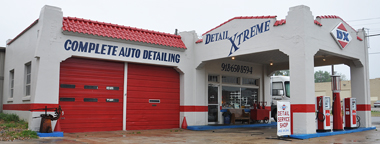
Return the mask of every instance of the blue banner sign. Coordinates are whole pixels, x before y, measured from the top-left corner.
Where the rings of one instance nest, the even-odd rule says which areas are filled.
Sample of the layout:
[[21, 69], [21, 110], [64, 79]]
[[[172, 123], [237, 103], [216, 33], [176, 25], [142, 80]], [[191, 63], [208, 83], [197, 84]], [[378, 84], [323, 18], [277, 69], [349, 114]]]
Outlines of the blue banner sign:
[[135, 58], [139, 59], [140, 58], [148, 60], [163, 61], [168, 62], [179, 63], [180, 61], [180, 54], [177, 54], [164, 52], [148, 50], [141, 50], [137, 48], [121, 47], [113, 45], [94, 43], [79, 41], [78, 41], [67, 39], [65, 43], [64, 44], [64, 49], [68, 51], [97, 54], [102, 55], [106, 55], [118, 57], [122, 57]]

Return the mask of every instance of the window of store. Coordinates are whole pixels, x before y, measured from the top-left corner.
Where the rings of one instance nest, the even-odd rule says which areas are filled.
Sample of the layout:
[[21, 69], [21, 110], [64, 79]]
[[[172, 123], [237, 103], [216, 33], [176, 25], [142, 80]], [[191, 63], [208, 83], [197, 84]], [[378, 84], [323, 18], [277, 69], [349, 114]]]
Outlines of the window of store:
[[257, 79], [251, 78], [243, 78], [243, 82], [242, 80], [243, 83], [241, 84], [246, 85], [257, 85]]
[[[232, 76], [226, 76], [222, 75], [221, 78], [221, 82], [219, 83], [221, 86], [221, 97], [222, 109], [236, 109], [249, 108], [253, 108], [253, 104], [257, 102], [258, 100], [258, 88], [259, 88], [257, 84], [259, 81], [259, 79], [251, 78], [247, 78]], [[216, 81], [211, 79], [218, 79], [218, 75], [209, 75], [208, 77], [209, 85], [212, 84], [216, 85], [215, 84]]]
[[256, 88], [237, 87], [229, 86], [222, 86], [222, 108], [225, 109], [234, 109], [249, 108], [253, 108], [253, 104], [258, 101], [258, 89]]
[[25, 96], [29, 96], [31, 91], [31, 62], [27, 63], [25, 65]]
[[209, 75], [208, 77], [208, 81], [211, 82], [219, 82], [219, 76], [217, 75]]
[[13, 98], [14, 88], [14, 70], [11, 70], [9, 74], [10, 74], [10, 98]]
[[229, 84], [240, 84], [240, 77], [228, 76], [222, 76], [222, 83]]

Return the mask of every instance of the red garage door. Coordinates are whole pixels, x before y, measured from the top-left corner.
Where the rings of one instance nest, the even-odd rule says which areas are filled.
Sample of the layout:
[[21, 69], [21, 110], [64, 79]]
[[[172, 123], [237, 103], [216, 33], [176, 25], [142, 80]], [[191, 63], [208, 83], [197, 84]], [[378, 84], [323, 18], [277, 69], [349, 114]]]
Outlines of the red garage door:
[[59, 103], [63, 109], [63, 114], [60, 120], [62, 131], [67, 132], [78, 132], [101, 131], [107, 131], [122, 130], [123, 112], [123, 95], [124, 73], [124, 63], [120, 63], [100, 60], [96, 60], [75, 58], [70, 58], [60, 63], [60, 76]]
[[179, 73], [171, 67], [167, 67], [147, 65], [134, 64], [128, 63], [127, 100], [127, 130], [156, 129], [179, 128], [179, 110], [180, 106], [179, 97]]

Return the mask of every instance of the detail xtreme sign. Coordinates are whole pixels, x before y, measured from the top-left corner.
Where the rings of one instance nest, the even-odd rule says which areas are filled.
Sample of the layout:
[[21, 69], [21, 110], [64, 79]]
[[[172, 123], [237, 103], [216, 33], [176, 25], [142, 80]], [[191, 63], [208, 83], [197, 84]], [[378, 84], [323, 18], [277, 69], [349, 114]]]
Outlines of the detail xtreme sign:
[[244, 43], [247, 39], [248, 40], [261, 33], [266, 32], [270, 30], [270, 20], [257, 24], [256, 24], [246, 29], [241, 32], [236, 32], [233, 36], [229, 36], [229, 30], [217, 33], [209, 34], [206, 35], [205, 44], [206, 45], [210, 43], [219, 41], [223, 40], [227, 40], [231, 42], [231, 47], [230, 51], [228, 55], [229, 56], [233, 53], [239, 49], [240, 44]]
[[331, 32], [331, 34], [336, 41], [337, 43], [340, 47], [342, 49], [346, 47], [352, 39], [351, 35], [349, 33], [341, 21]]
[[141, 50], [137, 48], [120, 47], [115, 45], [102, 44], [79, 41], [77, 41], [68, 39], [64, 44], [64, 49], [68, 51], [87, 53], [97, 54], [102, 55], [117, 56], [121, 57], [138, 58], [136, 59], [143, 58], [141, 59], [160, 61], [178, 63], [180, 62], [180, 54], [177, 54], [164, 52], [148, 50]]

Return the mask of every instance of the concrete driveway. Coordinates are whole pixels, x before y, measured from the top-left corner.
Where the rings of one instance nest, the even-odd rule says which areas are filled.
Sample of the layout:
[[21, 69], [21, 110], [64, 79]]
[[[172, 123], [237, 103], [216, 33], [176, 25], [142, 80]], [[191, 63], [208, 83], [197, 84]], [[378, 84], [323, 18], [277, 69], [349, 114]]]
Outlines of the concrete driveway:
[[[292, 143], [365, 143], [380, 143], [380, 133], [378, 129], [355, 133], [323, 137], [309, 139], [305, 140], [291, 139], [284, 140], [270, 139], [272, 138], [276, 138], [276, 127], [263, 127], [261, 128], [247, 128], [225, 129], [205, 131], [194, 131], [179, 129], [148, 130], [130, 131], [93, 132], [77, 133], [65, 133], [63, 138], [42, 138], [33, 140], [21, 141], [14, 141], [18, 143], [46, 143], [67, 144], [106, 143], [110, 144], [117, 143], [145, 143], [149, 144], [172, 143], [246, 143], [269, 143], [274, 144], [279, 143], [283, 144]], [[380, 127], [380, 117], [372, 117], [373, 122], [373, 126]]]

